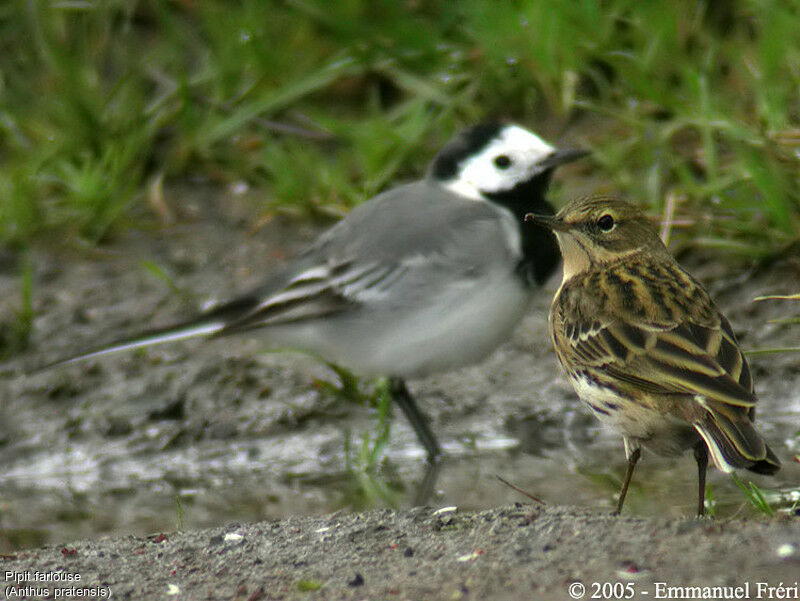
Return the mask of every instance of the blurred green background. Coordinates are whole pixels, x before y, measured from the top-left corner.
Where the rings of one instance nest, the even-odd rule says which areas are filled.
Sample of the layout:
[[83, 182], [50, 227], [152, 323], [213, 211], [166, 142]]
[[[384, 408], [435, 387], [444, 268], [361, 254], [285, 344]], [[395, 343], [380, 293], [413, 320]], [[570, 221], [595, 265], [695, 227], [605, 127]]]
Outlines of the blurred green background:
[[15, 253], [44, 238], [99, 245], [138, 220], [158, 219], [158, 190], [180, 181], [201, 179], [214, 186], [245, 185], [256, 193], [264, 213], [291, 212], [300, 216], [339, 214], [393, 182], [418, 176], [434, 152], [458, 129], [487, 117], [505, 117], [556, 138], [563, 132], [594, 153], [584, 169], [600, 190], [621, 193], [671, 218], [678, 227], [671, 234], [677, 243], [720, 248], [730, 256], [758, 259], [784, 251], [800, 232], [800, 2], [792, 0], [666, 1], [615, 0], [558, 2], [529, 1], [265, 0], [13, 0], [0, 6], [0, 244]]

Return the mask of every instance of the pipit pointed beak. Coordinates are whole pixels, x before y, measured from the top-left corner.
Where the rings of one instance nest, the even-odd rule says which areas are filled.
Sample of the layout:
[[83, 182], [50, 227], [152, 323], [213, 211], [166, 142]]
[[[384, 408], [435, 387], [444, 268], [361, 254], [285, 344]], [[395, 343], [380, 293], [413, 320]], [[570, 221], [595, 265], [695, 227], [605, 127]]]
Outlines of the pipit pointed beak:
[[540, 161], [539, 161], [537, 165], [542, 168], [551, 168], [556, 166], [574, 161], [590, 154], [589, 151], [581, 149], [564, 149], [560, 150], [556, 150]]
[[525, 222], [530, 222], [555, 231], [565, 231], [569, 229], [569, 226], [557, 216], [536, 214], [534, 213], [529, 213], [525, 215]]

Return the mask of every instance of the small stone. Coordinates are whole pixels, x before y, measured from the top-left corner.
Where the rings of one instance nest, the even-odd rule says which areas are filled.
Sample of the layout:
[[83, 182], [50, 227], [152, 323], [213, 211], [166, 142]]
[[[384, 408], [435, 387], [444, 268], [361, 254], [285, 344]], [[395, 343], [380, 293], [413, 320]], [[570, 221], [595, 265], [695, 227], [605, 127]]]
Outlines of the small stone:
[[630, 580], [635, 580], [644, 576], [647, 570], [642, 568], [635, 562], [631, 560], [626, 560], [621, 563], [621, 568], [617, 570], [617, 574], [621, 579]]

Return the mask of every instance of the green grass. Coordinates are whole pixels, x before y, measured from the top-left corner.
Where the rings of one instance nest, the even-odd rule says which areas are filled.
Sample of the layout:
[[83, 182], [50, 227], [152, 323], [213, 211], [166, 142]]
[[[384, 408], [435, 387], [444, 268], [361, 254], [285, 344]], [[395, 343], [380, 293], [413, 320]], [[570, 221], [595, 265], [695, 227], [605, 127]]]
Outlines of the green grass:
[[390, 437], [391, 417], [391, 399], [389, 383], [383, 379], [379, 384], [376, 394], [377, 423], [374, 440], [368, 433], [364, 433], [357, 461], [358, 468], [362, 471], [373, 470], [382, 457]]
[[752, 258], [775, 253], [800, 230], [798, 195], [800, 84], [800, 3], [796, 1], [742, 0], [727, 3], [606, 1], [488, 3], [483, 1], [400, 3], [389, 0], [350, 0], [334, 3], [317, 0], [202, 0], [80, 0], [41, 2], [19, 0], [0, 9], [0, 242], [19, 248], [50, 234], [97, 243], [149, 213], [145, 199], [148, 182], [161, 177], [168, 183], [198, 175], [219, 186], [244, 180], [259, 193], [264, 211], [339, 214], [394, 181], [418, 175], [435, 150], [458, 128], [493, 114], [504, 116], [555, 135], [574, 122], [578, 139], [595, 151], [592, 167], [606, 190], [623, 193], [660, 213], [667, 194], [679, 198], [675, 218], [695, 224], [672, 234], [678, 244], [697, 244]]
[[775, 512], [771, 505], [767, 500], [764, 491], [750, 480], [746, 484], [736, 473], [732, 473], [730, 477], [743, 493], [753, 508], [760, 514], [766, 516], [773, 516]]
[[33, 325], [34, 314], [33, 303], [33, 269], [29, 254], [23, 253], [21, 257], [19, 270], [20, 294], [18, 305], [7, 318], [0, 319], [0, 361], [27, 348]]
[[713, 519], [717, 517], [717, 502], [714, 493], [713, 486], [706, 484], [705, 494], [704, 505], [708, 517]]
[[324, 583], [322, 581], [314, 579], [305, 579], [303, 580], [298, 580], [295, 585], [296, 590], [300, 592], [311, 592], [319, 590], [322, 588]]

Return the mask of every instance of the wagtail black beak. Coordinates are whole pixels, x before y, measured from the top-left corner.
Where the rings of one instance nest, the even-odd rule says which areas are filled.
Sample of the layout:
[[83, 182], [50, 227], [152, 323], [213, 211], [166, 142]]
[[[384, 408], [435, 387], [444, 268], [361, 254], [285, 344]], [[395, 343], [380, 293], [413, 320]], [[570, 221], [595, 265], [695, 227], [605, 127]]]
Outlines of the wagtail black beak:
[[540, 161], [539, 161], [538, 166], [545, 168], [550, 168], [567, 163], [572, 162], [590, 154], [589, 151], [582, 149], [564, 149], [560, 150], [556, 150]]

